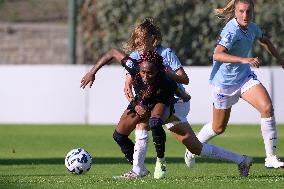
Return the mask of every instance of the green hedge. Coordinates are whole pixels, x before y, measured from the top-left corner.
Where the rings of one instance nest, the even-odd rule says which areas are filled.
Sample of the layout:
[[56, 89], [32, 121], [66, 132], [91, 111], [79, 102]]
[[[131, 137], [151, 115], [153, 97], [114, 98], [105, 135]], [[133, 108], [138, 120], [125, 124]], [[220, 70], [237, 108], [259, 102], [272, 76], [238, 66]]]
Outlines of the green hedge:
[[[83, 36], [85, 47], [86, 63], [91, 63], [107, 50], [112, 47], [121, 48], [123, 43], [128, 39], [133, 28], [137, 21], [149, 16], [151, 16], [155, 18], [161, 29], [163, 37], [163, 45], [173, 49], [185, 65], [210, 65], [212, 61], [212, 55], [220, 30], [224, 24], [214, 16], [213, 12], [214, 8], [221, 7], [228, 1], [220, 0], [194, 0], [190, 1], [184, 0], [161, 0], [157, 1], [149, 0], [106, 0], [102, 1], [98, 0], [85, 0], [80, 11], [81, 18], [78, 22], [82, 25], [83, 31]], [[284, 58], [284, 45], [283, 41], [284, 31], [284, 0], [258, 0], [256, 6], [255, 20], [265, 31], [272, 41], [276, 46]], [[275, 61], [256, 45], [253, 54], [260, 57], [265, 65], [270, 65], [275, 64]]]

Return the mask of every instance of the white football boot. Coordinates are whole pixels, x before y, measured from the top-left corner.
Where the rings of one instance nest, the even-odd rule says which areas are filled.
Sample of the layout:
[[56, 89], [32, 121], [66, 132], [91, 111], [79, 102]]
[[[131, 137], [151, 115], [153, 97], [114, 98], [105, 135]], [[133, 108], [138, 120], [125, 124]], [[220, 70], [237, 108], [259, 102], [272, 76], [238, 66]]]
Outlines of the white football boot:
[[278, 159], [276, 155], [268, 157], [265, 159], [265, 167], [268, 169], [274, 169], [272, 168], [276, 169], [280, 168], [284, 168], [284, 162], [281, 162], [280, 159]]
[[195, 157], [196, 155], [191, 153], [187, 148], [185, 154], [184, 158], [186, 165], [190, 168], [194, 167], [195, 163]]
[[136, 174], [133, 170], [128, 171], [128, 172], [123, 174], [119, 176], [114, 176], [111, 178], [116, 179], [137, 179], [145, 177], [151, 173], [145, 168], [140, 175]]

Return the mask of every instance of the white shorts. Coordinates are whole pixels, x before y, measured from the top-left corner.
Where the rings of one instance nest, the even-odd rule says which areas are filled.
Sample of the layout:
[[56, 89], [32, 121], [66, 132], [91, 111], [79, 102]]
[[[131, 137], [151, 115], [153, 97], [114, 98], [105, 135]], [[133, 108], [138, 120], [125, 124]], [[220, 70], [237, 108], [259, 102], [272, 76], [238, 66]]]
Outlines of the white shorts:
[[218, 109], [227, 109], [231, 107], [238, 102], [238, 101], [242, 94], [252, 87], [256, 85], [261, 83], [257, 78], [257, 76], [252, 72], [244, 81], [244, 82], [237, 86], [233, 86], [229, 88], [223, 89], [219, 87], [213, 86], [213, 103], [215, 108]]
[[190, 108], [190, 101], [187, 102], [179, 101], [178, 102], [174, 104], [174, 107], [175, 111], [174, 115], [177, 119], [174, 121], [170, 122], [166, 124], [165, 124], [167, 128], [168, 129], [169, 129], [174, 126], [180, 123], [188, 122], [187, 121], [187, 115], [189, 114]]

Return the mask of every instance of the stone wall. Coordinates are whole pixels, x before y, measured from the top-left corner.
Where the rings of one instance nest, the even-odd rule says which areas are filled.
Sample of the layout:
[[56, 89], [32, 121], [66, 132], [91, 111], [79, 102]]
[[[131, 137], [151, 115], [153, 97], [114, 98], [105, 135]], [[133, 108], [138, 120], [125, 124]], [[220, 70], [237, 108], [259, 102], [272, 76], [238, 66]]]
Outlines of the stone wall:
[[[0, 23], [0, 64], [68, 64], [68, 25], [64, 23]], [[81, 49], [80, 44], [77, 49], [77, 54], [80, 58], [80, 54]], [[76, 62], [80, 63], [80, 59]]]

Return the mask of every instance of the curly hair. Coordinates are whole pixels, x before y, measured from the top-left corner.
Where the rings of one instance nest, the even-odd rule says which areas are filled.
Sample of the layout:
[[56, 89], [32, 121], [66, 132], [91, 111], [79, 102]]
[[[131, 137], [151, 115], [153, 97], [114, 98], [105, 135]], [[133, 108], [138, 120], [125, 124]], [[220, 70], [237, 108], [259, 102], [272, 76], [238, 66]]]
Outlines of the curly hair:
[[138, 60], [138, 64], [141, 64], [142, 62], [147, 61], [154, 64], [155, 66], [159, 71], [163, 71], [165, 68], [164, 63], [163, 65], [163, 60], [162, 56], [161, 56], [155, 51], [147, 51], [141, 54], [141, 58]]
[[153, 46], [156, 47], [160, 45], [161, 45], [162, 39], [162, 37], [160, 29], [155, 23], [153, 18], [151, 17], [147, 17], [140, 23], [135, 27], [129, 39], [125, 45], [124, 43], [124, 51], [128, 53], [133, 51], [134, 50], [139, 46], [143, 46], [145, 43], [145, 37], [147, 36], [151, 36], [154, 38], [154, 42]]

